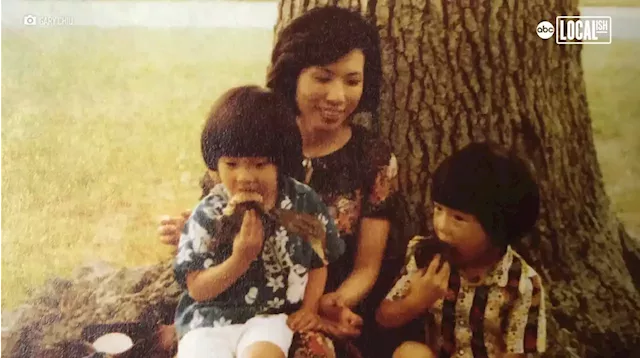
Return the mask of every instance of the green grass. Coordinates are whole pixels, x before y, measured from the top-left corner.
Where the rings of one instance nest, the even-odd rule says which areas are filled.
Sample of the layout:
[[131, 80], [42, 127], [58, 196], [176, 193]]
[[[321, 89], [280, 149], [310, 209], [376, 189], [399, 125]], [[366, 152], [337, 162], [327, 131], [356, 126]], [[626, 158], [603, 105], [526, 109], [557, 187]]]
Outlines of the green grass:
[[[640, 6], [640, 0], [579, 0], [579, 6], [606, 7], [636, 7]], [[172, 1], [176, 2], [189, 1], [194, 1], [192, 0], [119, 0], [122, 1]], [[272, 2], [276, 0], [235, 0], [241, 2]], [[207, 0], [210, 1], [218, 1], [216, 0]], [[108, 1], [114, 1], [112, 0], [105, 0]]]
[[[635, 7], [640, 6], [640, 0], [579, 0], [579, 6], [596, 6], [603, 7], [601, 6], [612, 7]], [[241, 2], [272, 2], [276, 0], [235, 0]], [[191, 1], [189, 0], [167, 0], [170, 1]], [[142, 1], [140, 0], [120, 0], [123, 1]], [[141, 0], [144, 1], [159, 1], [157, 0]], [[215, 0], [208, 0], [211, 1], [217, 1]], [[108, 1], [114, 1], [110, 0]]]
[[14, 307], [32, 289], [53, 275], [68, 275], [73, 268], [86, 261], [102, 259], [121, 265], [136, 265], [156, 262], [162, 257], [169, 257], [170, 251], [158, 243], [155, 230], [160, 214], [177, 212], [194, 205], [199, 194], [198, 181], [204, 169], [199, 152], [199, 130], [209, 107], [221, 92], [235, 85], [263, 82], [272, 36], [267, 30], [158, 30], [136, 29], [117, 30], [56, 28], [12, 32], [2, 29], [2, 307]]
[[583, 62], [589, 105], [598, 157], [605, 181], [605, 187], [619, 216], [627, 225], [628, 230], [640, 239], [640, 160], [640, 142], [637, 138], [640, 134], [640, 103], [637, 96], [640, 91], [640, 64], [635, 55], [640, 49], [640, 41], [626, 41], [615, 39], [611, 45], [585, 45], [583, 52]]
[[[137, 265], [153, 263], [171, 256], [169, 249], [158, 244], [155, 231], [159, 215], [178, 212], [193, 205], [199, 193], [198, 183], [203, 167], [199, 154], [199, 125], [213, 100], [223, 91], [231, 86], [249, 83], [262, 84], [272, 41], [270, 30], [158, 29], [27, 28], [19, 31], [2, 30], [2, 309], [13, 308], [48, 277], [69, 275], [73, 268], [87, 261], [102, 259], [118, 265]], [[588, 90], [600, 158], [608, 189], [623, 218], [633, 227], [640, 228], [639, 145], [635, 139], [640, 128], [640, 112], [635, 100], [640, 89], [635, 53], [640, 49], [640, 42], [616, 41], [610, 46], [586, 46], [584, 51]]]
[[[578, 0], [579, 6], [602, 7], [636, 7], [640, 6], [640, 0]], [[140, 1], [159, 2], [157, 1], [168, 2], [179, 2], [196, 1], [194, 0], [114, 0], [116, 1], [129, 2]], [[232, 0], [230, 1], [245, 2], [273, 2], [277, 0]], [[213, 2], [219, 0], [198, 0], [201, 1], [208, 1]], [[115, 1], [113, 0], [102, 0], [105, 1]]]

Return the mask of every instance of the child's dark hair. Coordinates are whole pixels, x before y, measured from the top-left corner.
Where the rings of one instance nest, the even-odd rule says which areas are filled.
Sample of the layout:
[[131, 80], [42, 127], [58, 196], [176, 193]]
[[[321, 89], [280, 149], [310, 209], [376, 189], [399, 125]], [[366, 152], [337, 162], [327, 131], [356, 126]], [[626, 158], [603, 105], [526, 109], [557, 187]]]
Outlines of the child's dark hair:
[[313, 9], [292, 20], [279, 34], [271, 56], [271, 62], [267, 76], [267, 86], [275, 91], [284, 95], [291, 106], [299, 112], [296, 101], [297, 80], [302, 70], [312, 66], [322, 66], [331, 64], [355, 49], [359, 49], [363, 51], [365, 59], [364, 74], [364, 87], [362, 97], [354, 113], [378, 111], [379, 95], [381, 76], [380, 41], [377, 28], [366, 20], [362, 15], [350, 10], [333, 6], [328, 6]]
[[283, 97], [270, 90], [255, 86], [243, 86], [229, 90], [219, 98], [213, 106], [204, 126], [201, 137], [201, 149], [204, 161], [209, 169], [217, 170], [218, 162], [221, 156], [244, 157], [267, 157], [278, 167], [279, 173], [292, 177], [299, 178], [303, 170], [301, 161], [302, 151], [302, 139], [292, 110], [287, 104]]
[[539, 188], [526, 162], [515, 154], [511, 154], [496, 144], [489, 142], [472, 143], [445, 159], [438, 167], [432, 177], [431, 193], [434, 201], [457, 210], [472, 214], [477, 218], [494, 245], [498, 247], [505, 247], [516, 243], [533, 228], [538, 217], [540, 204]]

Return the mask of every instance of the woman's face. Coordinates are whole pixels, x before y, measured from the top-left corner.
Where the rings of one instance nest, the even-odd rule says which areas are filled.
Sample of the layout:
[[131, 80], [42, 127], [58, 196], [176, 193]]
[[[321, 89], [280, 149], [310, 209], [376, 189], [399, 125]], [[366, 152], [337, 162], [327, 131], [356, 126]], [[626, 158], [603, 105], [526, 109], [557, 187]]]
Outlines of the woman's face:
[[313, 66], [303, 69], [298, 77], [296, 93], [296, 100], [300, 113], [300, 120], [309, 128], [313, 130], [330, 131], [341, 127], [356, 108], [362, 96], [364, 84], [364, 74], [365, 56], [361, 49], [355, 49], [350, 52], [335, 62], [324, 66]]

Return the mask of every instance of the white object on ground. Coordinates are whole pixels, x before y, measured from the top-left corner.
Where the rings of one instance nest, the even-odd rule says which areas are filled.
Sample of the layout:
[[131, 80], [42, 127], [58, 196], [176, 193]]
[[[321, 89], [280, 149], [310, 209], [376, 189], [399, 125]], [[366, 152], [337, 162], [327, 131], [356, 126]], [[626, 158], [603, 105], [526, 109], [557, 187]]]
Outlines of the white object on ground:
[[108, 333], [98, 338], [93, 344], [93, 346], [96, 351], [111, 354], [115, 354], [122, 353], [130, 349], [133, 345], [132, 339], [128, 336], [122, 333]]

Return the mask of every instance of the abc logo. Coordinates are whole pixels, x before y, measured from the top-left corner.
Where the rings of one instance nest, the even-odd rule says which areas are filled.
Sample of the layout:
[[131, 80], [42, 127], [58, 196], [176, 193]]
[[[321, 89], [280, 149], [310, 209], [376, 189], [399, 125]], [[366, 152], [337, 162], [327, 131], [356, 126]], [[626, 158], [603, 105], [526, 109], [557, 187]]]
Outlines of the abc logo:
[[546, 21], [541, 21], [537, 26], [536, 32], [539, 37], [543, 39], [548, 39], [552, 37], [554, 33], [554, 27], [550, 22]]

